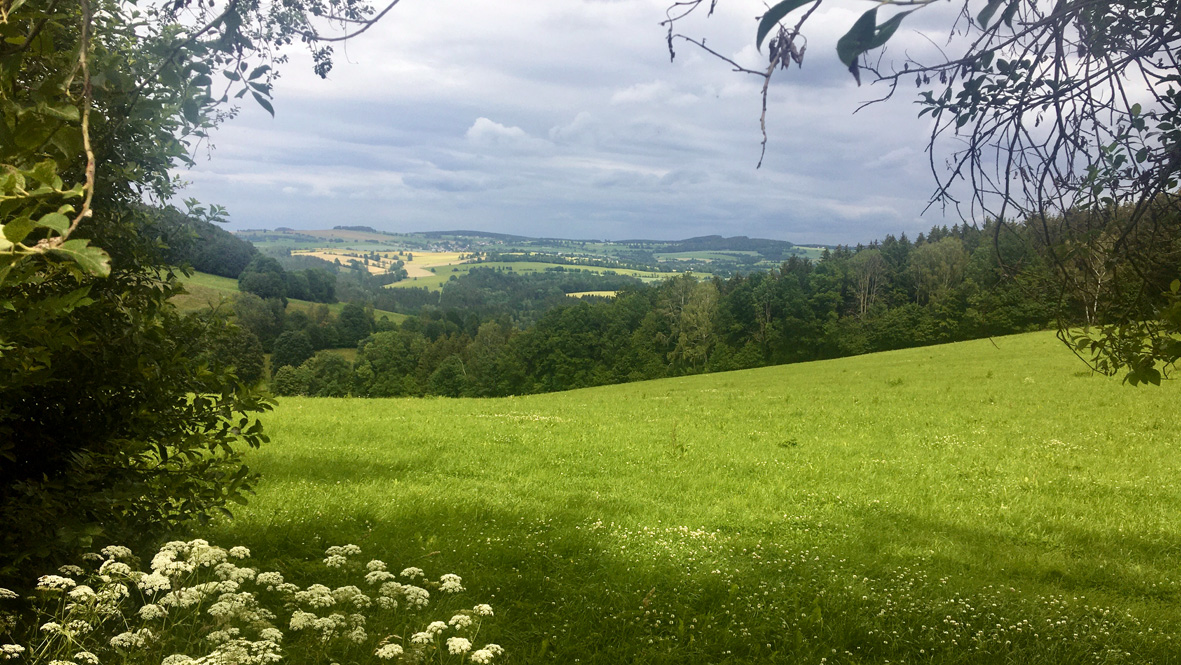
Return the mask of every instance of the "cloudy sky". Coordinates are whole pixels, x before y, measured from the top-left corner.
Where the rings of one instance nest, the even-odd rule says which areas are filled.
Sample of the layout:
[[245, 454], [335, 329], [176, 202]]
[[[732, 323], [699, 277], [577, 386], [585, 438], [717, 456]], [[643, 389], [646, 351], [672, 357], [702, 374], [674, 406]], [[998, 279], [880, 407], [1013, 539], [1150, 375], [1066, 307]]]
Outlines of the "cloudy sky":
[[[761, 78], [732, 72], [728, 65], [685, 43], [671, 64], [660, 24], [670, 0], [403, 0], [379, 25], [337, 51], [335, 67], [326, 81], [314, 76], [307, 57], [295, 51], [275, 89], [275, 118], [251, 104], [215, 134], [213, 150], [180, 176], [191, 183], [185, 195], [228, 207], [233, 228], [327, 228], [337, 225], [366, 225], [392, 232], [468, 229], [551, 237], [676, 239], [709, 234], [758, 236], [807, 243], [854, 243], [957, 221], [936, 211], [921, 215], [933, 186], [923, 149], [928, 125], [917, 117], [910, 93], [853, 115], [858, 103], [881, 94], [871, 86], [858, 88], [835, 57], [835, 41], [869, 4], [851, 0], [812, 18], [804, 68], [779, 73], [772, 86], [768, 111], [768, 155], [758, 170]], [[722, 0], [713, 17], [697, 16], [680, 27], [746, 67], [759, 68], [764, 59], [752, 45], [762, 2]], [[914, 32], [898, 33], [893, 48], [923, 48], [926, 42]], [[928, 27], [937, 34], [940, 21], [932, 14]]]

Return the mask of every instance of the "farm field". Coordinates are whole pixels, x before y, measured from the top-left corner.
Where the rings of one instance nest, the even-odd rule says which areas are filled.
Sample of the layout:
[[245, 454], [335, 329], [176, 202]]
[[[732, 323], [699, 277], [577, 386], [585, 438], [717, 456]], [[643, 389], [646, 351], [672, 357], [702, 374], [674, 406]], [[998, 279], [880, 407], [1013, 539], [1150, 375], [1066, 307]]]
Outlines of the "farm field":
[[[238, 291], [237, 279], [228, 278], [195, 271], [191, 276], [181, 278], [188, 293], [177, 297], [174, 302], [181, 311], [190, 311], [216, 305]], [[292, 299], [288, 299], [288, 310], [309, 312], [321, 303]], [[402, 322], [407, 315], [381, 310], [375, 310], [374, 315], [379, 320], [384, 316], [395, 322]], [[335, 314], [339, 314], [345, 304], [340, 302], [325, 305]]]
[[264, 479], [258, 495], [234, 520], [214, 523], [200, 535], [220, 543], [248, 545], [263, 563], [294, 577], [329, 546], [351, 543], [391, 564], [460, 574], [470, 596], [491, 603], [497, 614], [481, 637], [506, 647], [505, 663], [1176, 663], [1181, 661], [1181, 439], [1177, 421], [1178, 385], [1138, 390], [1090, 373], [1048, 332], [811, 363], [505, 399], [282, 399], [266, 420], [271, 443], [249, 457]]

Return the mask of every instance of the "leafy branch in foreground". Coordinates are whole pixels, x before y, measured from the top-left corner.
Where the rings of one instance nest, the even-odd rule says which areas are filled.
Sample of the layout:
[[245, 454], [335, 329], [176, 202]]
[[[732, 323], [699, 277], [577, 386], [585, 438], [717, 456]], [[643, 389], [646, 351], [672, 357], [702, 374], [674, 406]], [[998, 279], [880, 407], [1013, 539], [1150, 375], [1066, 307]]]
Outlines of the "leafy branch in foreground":
[[[936, 187], [929, 204], [954, 209], [964, 220], [995, 220], [994, 245], [1015, 220], [1036, 230], [1037, 246], [1057, 268], [1065, 300], [1092, 296], [1102, 306], [1084, 321], [1064, 321], [1064, 326], [1098, 326], [1100, 344], [1088, 346], [1094, 368], [1110, 373], [1132, 369], [1131, 382], [1152, 378], [1140, 370], [1161, 363], [1171, 367], [1179, 358], [1169, 344], [1150, 344], [1137, 361], [1116, 351], [1136, 344], [1139, 322], [1154, 319], [1161, 334], [1180, 331], [1168, 323], [1169, 284], [1176, 276], [1178, 176], [1181, 171], [1181, 23], [1181, 1], [1127, 0], [964, 0], [948, 28], [948, 43], [928, 59], [908, 52], [898, 60], [886, 59], [884, 50], [906, 17], [934, 3], [930, 0], [874, 1], [835, 44], [838, 57], [860, 84], [864, 70], [885, 92], [860, 108], [886, 100], [912, 81], [919, 91], [920, 115], [932, 119], [926, 148]], [[763, 76], [764, 138], [767, 91], [773, 72], [804, 61], [804, 25], [826, 0], [786, 0], [773, 4], [759, 20], [755, 44], [768, 47], [769, 65], [765, 71], [739, 70]], [[675, 23], [704, 4], [704, 0], [675, 2], [666, 21], [670, 51], [675, 39], [704, 43], [674, 32]], [[1162, 275], [1158, 266], [1172, 262], [1172, 274]], [[884, 55], [871, 62], [874, 51]]]
[[248, 97], [272, 114], [271, 91], [285, 47], [300, 41], [312, 50], [316, 71], [323, 77], [331, 67], [331, 41], [358, 34], [398, 3], [394, 0], [379, 13], [366, 3], [349, 0], [310, 0], [140, 3], [133, 0], [0, 0], [0, 524], [0, 579], [29, 575], [36, 564], [68, 556], [100, 536], [110, 539], [146, 538], [180, 522], [221, 512], [250, 493], [256, 478], [242, 463], [241, 449], [265, 442], [256, 414], [270, 407], [268, 399], [232, 360], [209, 352], [211, 340], [236, 335], [223, 317], [183, 317], [167, 301], [183, 289], [167, 260], [170, 237], [159, 209], [178, 192], [172, 169], [188, 163], [211, 129], [237, 113], [236, 101]]

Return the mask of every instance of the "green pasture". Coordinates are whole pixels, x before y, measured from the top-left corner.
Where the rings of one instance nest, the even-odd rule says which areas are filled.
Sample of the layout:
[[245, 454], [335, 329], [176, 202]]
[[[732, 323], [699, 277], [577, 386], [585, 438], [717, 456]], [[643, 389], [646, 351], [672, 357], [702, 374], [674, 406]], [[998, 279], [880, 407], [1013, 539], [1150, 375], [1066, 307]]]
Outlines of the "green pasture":
[[[439, 266], [434, 268], [435, 274], [429, 277], [410, 278], [388, 285], [388, 288], [427, 288], [433, 291], [441, 290], [443, 285], [454, 276], [458, 278], [476, 268], [486, 268], [508, 270], [519, 274], [538, 273], [550, 269], [561, 268], [569, 272], [580, 271], [596, 274], [611, 272], [616, 274], [634, 276], [646, 282], [656, 282], [676, 275], [673, 273], [644, 271], [631, 269], [576, 265], [567, 265], [538, 262], [484, 262], [480, 263], [468, 263], [449, 266]], [[695, 273], [700, 277], [709, 275], [702, 273]]]
[[497, 613], [487, 639], [506, 646], [508, 663], [1177, 663], [1181, 657], [1181, 435], [1178, 431], [1178, 385], [1138, 389], [1090, 373], [1049, 333], [1039, 333], [804, 364], [504, 399], [282, 399], [265, 421], [272, 441], [249, 458], [264, 479], [258, 496], [231, 521], [214, 524], [201, 534], [222, 544], [246, 544], [267, 564], [297, 575], [302, 559], [317, 559], [329, 545], [353, 543], [393, 565], [459, 573], [472, 596], [490, 601]]
[[[188, 293], [175, 297], [173, 301], [181, 311], [191, 311], [217, 305], [238, 292], [238, 280], [194, 271], [189, 277], [180, 277]], [[309, 312], [321, 304], [302, 300], [288, 299], [287, 311], [300, 311]], [[395, 322], [402, 322], [407, 315], [381, 310], [374, 310], [375, 319], [379, 320], [384, 316]], [[338, 315], [346, 303], [339, 302], [326, 305], [332, 313]]]

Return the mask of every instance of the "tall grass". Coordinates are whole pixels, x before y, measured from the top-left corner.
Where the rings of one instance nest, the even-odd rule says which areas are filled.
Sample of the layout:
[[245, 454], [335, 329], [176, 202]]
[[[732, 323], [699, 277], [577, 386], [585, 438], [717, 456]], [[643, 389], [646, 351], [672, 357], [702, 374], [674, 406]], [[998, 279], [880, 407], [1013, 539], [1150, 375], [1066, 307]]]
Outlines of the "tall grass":
[[1138, 390], [1090, 373], [1049, 334], [1033, 334], [789, 366], [506, 399], [283, 399], [267, 424], [273, 441], [250, 460], [266, 478], [260, 495], [232, 521], [214, 525], [203, 537], [248, 545], [257, 557], [293, 567], [334, 543], [351, 542], [462, 574], [467, 588], [497, 607], [498, 621], [487, 639], [505, 645], [507, 662], [656, 663], [736, 662], [1179, 663], [1181, 504], [1177, 385]]

